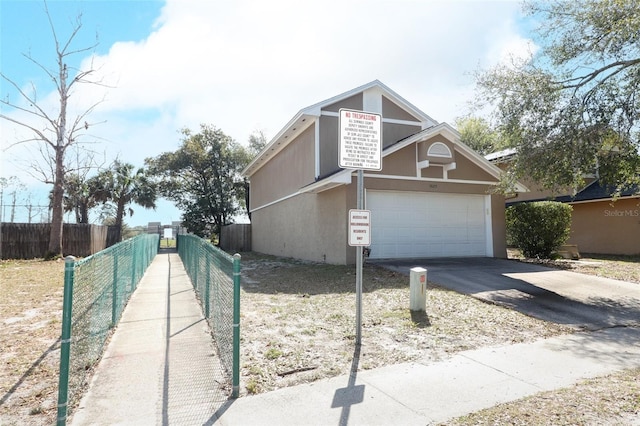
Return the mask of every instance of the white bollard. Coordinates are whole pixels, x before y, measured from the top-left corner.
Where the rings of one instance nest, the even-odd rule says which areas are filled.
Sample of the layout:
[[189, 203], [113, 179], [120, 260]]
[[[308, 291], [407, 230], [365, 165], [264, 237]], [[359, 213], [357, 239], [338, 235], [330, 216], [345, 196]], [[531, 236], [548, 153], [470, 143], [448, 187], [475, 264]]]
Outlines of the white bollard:
[[410, 311], [426, 311], [426, 301], [427, 269], [420, 267], [415, 267], [410, 270]]

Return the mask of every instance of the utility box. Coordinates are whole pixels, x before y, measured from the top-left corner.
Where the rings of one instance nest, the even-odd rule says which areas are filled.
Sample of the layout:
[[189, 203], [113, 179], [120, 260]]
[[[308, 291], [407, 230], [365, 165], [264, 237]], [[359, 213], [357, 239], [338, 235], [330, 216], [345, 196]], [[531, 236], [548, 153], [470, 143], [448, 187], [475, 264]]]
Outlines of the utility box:
[[415, 267], [410, 270], [410, 311], [426, 311], [427, 269], [420, 267]]

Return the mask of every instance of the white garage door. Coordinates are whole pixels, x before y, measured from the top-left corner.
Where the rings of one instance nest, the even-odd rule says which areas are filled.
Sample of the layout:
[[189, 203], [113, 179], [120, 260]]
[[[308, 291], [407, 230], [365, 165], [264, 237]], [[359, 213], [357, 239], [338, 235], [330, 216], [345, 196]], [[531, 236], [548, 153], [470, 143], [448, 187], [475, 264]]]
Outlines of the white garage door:
[[486, 223], [488, 219], [485, 213], [485, 196], [479, 195], [377, 191], [366, 191], [366, 208], [371, 211], [371, 258], [451, 257], [458, 256], [487, 256], [487, 234], [489, 230]]

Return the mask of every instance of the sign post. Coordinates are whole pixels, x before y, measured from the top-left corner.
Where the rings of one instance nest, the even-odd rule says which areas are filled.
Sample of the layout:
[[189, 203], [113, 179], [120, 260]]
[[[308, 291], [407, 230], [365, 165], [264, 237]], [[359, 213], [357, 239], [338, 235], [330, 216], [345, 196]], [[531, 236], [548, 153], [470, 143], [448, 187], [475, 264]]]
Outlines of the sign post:
[[363, 210], [364, 206], [363, 170], [381, 171], [382, 167], [382, 118], [380, 114], [344, 109], [339, 110], [339, 139], [340, 145], [339, 164], [341, 168], [357, 170], [357, 210], [350, 210], [349, 219], [349, 246], [357, 246], [356, 259], [356, 346], [361, 346], [362, 302], [362, 287], [363, 247], [370, 244], [370, 211]]

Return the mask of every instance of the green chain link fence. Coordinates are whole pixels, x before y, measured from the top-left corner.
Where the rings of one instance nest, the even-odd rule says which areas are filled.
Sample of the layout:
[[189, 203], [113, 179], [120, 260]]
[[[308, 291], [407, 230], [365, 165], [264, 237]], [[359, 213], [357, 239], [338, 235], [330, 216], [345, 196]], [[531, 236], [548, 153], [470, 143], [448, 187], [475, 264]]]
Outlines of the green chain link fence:
[[179, 255], [195, 289], [197, 295], [201, 302], [204, 315], [210, 325], [217, 347], [220, 359], [227, 376], [231, 378], [233, 399], [238, 397], [239, 390], [240, 296], [240, 287], [241, 259], [239, 254], [231, 256], [205, 240], [192, 235], [179, 235], [177, 242]]
[[89, 372], [100, 360], [107, 339], [111, 330], [118, 322], [131, 295], [157, 253], [159, 244], [159, 236], [144, 234], [117, 244], [86, 258], [76, 261], [71, 257], [66, 259], [65, 270], [62, 330], [57, 425], [65, 425], [69, 407], [78, 403], [87, 382]]

